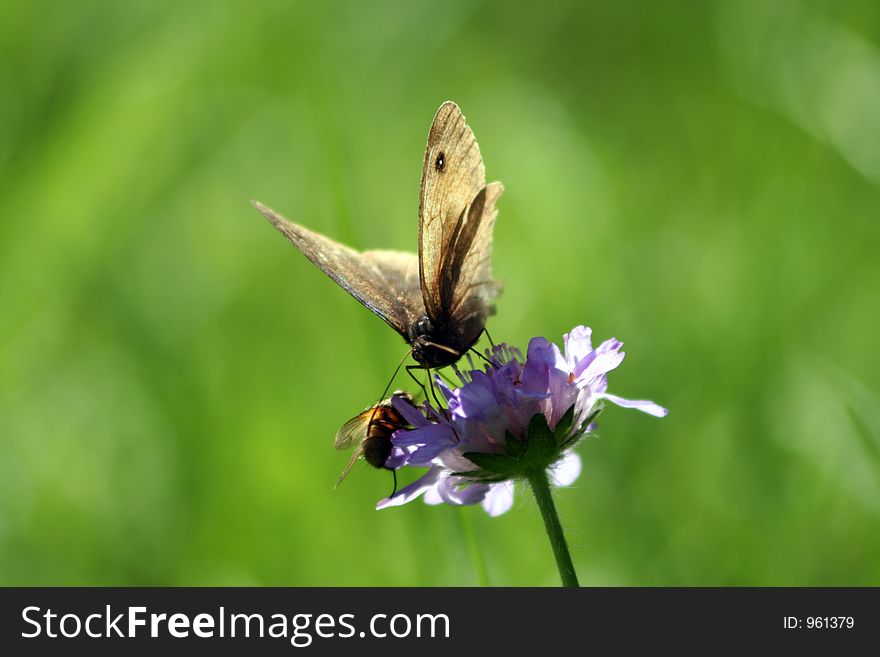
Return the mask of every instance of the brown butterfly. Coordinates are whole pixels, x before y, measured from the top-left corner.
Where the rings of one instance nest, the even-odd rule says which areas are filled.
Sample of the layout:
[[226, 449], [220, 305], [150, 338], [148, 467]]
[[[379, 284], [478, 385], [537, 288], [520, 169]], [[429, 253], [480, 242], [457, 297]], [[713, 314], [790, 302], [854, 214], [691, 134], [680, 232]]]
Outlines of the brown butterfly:
[[392, 404], [393, 397], [400, 397], [412, 404], [412, 397], [405, 392], [397, 391], [392, 396], [365, 410], [345, 423], [336, 434], [334, 446], [338, 450], [346, 450], [357, 446], [349, 462], [337, 481], [336, 486], [340, 484], [360, 457], [363, 456], [366, 462], [378, 469], [385, 468], [385, 464], [392, 451], [391, 436], [399, 429], [407, 428], [409, 424]]
[[496, 181], [486, 186], [484, 167], [477, 142], [458, 106], [449, 101], [441, 105], [434, 118], [429, 132], [422, 173], [419, 209], [419, 254], [382, 250], [359, 252], [284, 218], [259, 202], [254, 202], [255, 207], [310, 260], [361, 303], [383, 319], [410, 344], [412, 357], [426, 370], [454, 364], [476, 341], [484, 329], [487, 316], [494, 312], [493, 302], [500, 292], [500, 284], [492, 278], [490, 264], [493, 226], [497, 215], [495, 204], [504, 187]]

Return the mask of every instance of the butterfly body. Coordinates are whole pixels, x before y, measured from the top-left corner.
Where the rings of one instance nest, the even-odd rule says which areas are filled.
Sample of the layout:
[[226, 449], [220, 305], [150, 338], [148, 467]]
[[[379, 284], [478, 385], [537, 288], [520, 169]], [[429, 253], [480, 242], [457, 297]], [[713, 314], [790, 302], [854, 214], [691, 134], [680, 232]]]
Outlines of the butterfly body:
[[466, 342], [465, 337], [457, 326], [448, 324], [434, 324], [426, 314], [410, 326], [409, 335], [409, 342], [412, 347], [412, 358], [426, 369], [434, 369], [453, 364], [469, 349], [476, 340], [479, 334]]
[[501, 285], [492, 277], [490, 265], [493, 227], [497, 214], [495, 203], [503, 190], [500, 182], [486, 184], [483, 164], [475, 138], [456, 103], [446, 102], [437, 111], [430, 130], [423, 165], [419, 207], [419, 254], [379, 250], [359, 252], [300, 225], [290, 222], [260, 203], [253, 203], [273, 225], [311, 261], [361, 303], [383, 319], [410, 344], [414, 360], [426, 370], [452, 365], [476, 342], [484, 328], [487, 317], [494, 312], [494, 300], [500, 292]]

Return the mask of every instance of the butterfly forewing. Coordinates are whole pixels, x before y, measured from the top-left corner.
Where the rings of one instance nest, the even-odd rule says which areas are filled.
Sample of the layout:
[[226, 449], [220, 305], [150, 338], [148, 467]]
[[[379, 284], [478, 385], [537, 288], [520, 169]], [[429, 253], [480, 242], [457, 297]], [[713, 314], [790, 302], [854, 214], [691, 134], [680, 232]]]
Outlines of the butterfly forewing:
[[264, 205], [254, 201], [255, 207], [293, 244], [312, 262], [365, 306], [382, 318], [404, 338], [408, 338], [408, 329], [412, 322], [425, 313], [419, 292], [418, 261], [415, 254], [395, 251], [375, 251], [359, 252], [318, 233], [291, 222]]
[[385, 250], [370, 250], [362, 253], [363, 258], [375, 267], [389, 286], [387, 292], [389, 297], [393, 298], [398, 306], [398, 314], [404, 318], [406, 328], [426, 313], [421, 296], [418, 257], [413, 253]]
[[444, 256], [449, 250], [455, 228], [476, 196], [485, 185], [485, 172], [479, 148], [474, 135], [457, 105], [447, 101], [438, 109], [429, 132], [422, 175], [419, 210], [419, 249], [422, 295], [428, 316], [433, 320], [441, 318], [446, 310], [441, 290]]

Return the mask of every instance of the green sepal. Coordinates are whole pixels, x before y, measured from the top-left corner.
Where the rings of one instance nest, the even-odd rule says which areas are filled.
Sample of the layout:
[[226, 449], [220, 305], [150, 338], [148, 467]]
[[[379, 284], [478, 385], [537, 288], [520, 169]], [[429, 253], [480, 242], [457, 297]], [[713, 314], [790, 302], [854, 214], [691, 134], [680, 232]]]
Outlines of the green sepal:
[[462, 472], [455, 472], [451, 475], [453, 476], [465, 478], [475, 483], [495, 483], [505, 481], [510, 479], [510, 476], [500, 473], [493, 473], [486, 470], [479, 469], [475, 470]]
[[520, 463], [520, 459], [505, 455], [486, 453], [471, 452], [462, 454], [464, 457], [475, 464], [481, 469], [491, 473], [512, 476], [520, 473], [522, 469]]
[[550, 428], [543, 413], [538, 413], [530, 420], [527, 432], [526, 450], [521, 460], [528, 463], [528, 469], [537, 468], [544, 468], [558, 458], [558, 446], [555, 434]]
[[574, 403], [566, 412], [557, 424], [555, 431], [558, 444], [564, 442], [569, 434], [574, 420]]
[[[577, 442], [583, 435], [582, 431], [572, 429], [574, 421], [574, 406], [566, 411], [554, 430], [551, 430], [544, 414], [539, 412], [531, 418], [524, 437], [520, 439], [508, 432], [505, 436], [505, 453], [500, 454], [494, 453], [468, 452], [462, 455], [476, 466], [476, 470], [454, 474], [473, 480], [488, 483], [521, 477], [526, 477], [538, 470], [545, 470], [561, 458], [563, 450]], [[599, 412], [598, 408], [579, 426], [585, 428]]]
[[525, 452], [527, 447], [524, 442], [509, 432], [505, 432], [505, 445], [507, 454], [513, 457], [520, 457]]
[[562, 442], [561, 443], [561, 448], [569, 448], [579, 441], [587, 435], [587, 429], [595, 418], [597, 417], [602, 410], [601, 406], [595, 409], [577, 428], [571, 435], [566, 438], [564, 433], [560, 434], [557, 426], [557, 434]]

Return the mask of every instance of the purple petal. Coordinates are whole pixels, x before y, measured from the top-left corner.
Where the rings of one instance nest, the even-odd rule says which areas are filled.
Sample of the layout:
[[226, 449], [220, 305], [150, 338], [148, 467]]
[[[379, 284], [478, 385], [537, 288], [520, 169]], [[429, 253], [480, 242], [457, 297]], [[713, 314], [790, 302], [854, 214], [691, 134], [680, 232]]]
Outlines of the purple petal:
[[409, 424], [415, 427], [422, 427], [427, 426], [429, 422], [418, 408], [417, 408], [406, 399], [397, 395], [392, 397], [391, 403], [394, 407], [403, 417]]
[[574, 405], [579, 395], [578, 387], [570, 383], [570, 374], [566, 371], [553, 370], [548, 381], [550, 396], [548, 402], [542, 405], [550, 427], [554, 428], [559, 421], [572, 405]]
[[569, 371], [573, 371], [576, 364], [591, 354], [593, 350], [591, 339], [591, 328], [584, 326], [577, 326], [569, 333], [563, 336], [565, 351], [565, 359], [568, 365]]
[[477, 469], [476, 465], [462, 455], [458, 449], [452, 449], [444, 452], [438, 456], [437, 463], [442, 465], [452, 472], [468, 472]]
[[613, 338], [602, 343], [596, 351], [595, 357], [583, 368], [584, 360], [575, 368], [574, 373], [579, 382], [589, 382], [593, 379], [614, 369], [618, 366], [625, 356], [625, 352], [619, 352], [622, 343]]
[[445, 503], [458, 506], [477, 504], [484, 499], [489, 489], [489, 485], [481, 484], [462, 485], [462, 480], [457, 477], [445, 477], [430, 493], [430, 498], [427, 494], [424, 501], [429, 504]]
[[453, 395], [453, 391], [447, 384], [440, 376], [439, 374], [435, 374], [435, 382], [440, 389], [442, 394], [447, 401], [451, 399]]
[[459, 403], [454, 410], [454, 416], [463, 418], [479, 420], [484, 418], [488, 415], [497, 412], [498, 404], [490, 377], [484, 372], [478, 370], [473, 372], [473, 381], [457, 390], [456, 397]]
[[485, 511], [492, 517], [497, 517], [508, 511], [512, 507], [514, 495], [514, 488], [513, 483], [508, 481], [491, 484], [483, 500], [482, 505]]
[[456, 444], [455, 434], [451, 426], [447, 424], [432, 424], [427, 426], [410, 430], [396, 430], [392, 436], [392, 443], [401, 446], [423, 446], [437, 444], [441, 444], [444, 449]]
[[522, 390], [527, 394], [546, 393], [551, 370], [556, 369], [556, 356], [554, 347], [557, 353], [559, 349], [542, 337], [531, 338], [529, 343], [526, 362], [522, 372]]
[[432, 506], [442, 504], [444, 500], [440, 492], [440, 490], [442, 483], [438, 482], [438, 484], [427, 490], [423, 499], [425, 503]]
[[431, 468], [428, 472], [416, 481], [400, 490], [393, 497], [381, 499], [376, 506], [377, 510], [390, 507], [403, 505], [417, 498], [430, 489], [436, 486], [440, 478], [443, 471], [442, 467], [437, 466]]
[[555, 464], [550, 472], [552, 483], [556, 486], [568, 486], [574, 483], [581, 473], [582, 467], [581, 459], [578, 454], [572, 451], [567, 451], [562, 460]]
[[392, 445], [399, 447], [406, 448], [409, 453], [408, 463], [416, 467], [429, 465], [440, 453], [457, 445], [457, 439], [450, 425], [445, 424], [436, 424], [412, 430], [400, 430], [395, 432], [392, 437]]
[[604, 394], [602, 397], [619, 406], [627, 408], [634, 408], [656, 417], [665, 417], [669, 411], [653, 402], [646, 400], [629, 400], [610, 394]]
[[549, 368], [568, 371], [567, 363], [565, 358], [557, 345], [548, 341], [543, 337], [534, 338], [530, 341], [527, 353], [527, 363], [529, 359], [536, 359], [546, 364]]
[[413, 447], [403, 448], [393, 445], [391, 453], [385, 462], [384, 467], [391, 469], [398, 469], [408, 464], [410, 455], [416, 449]]

